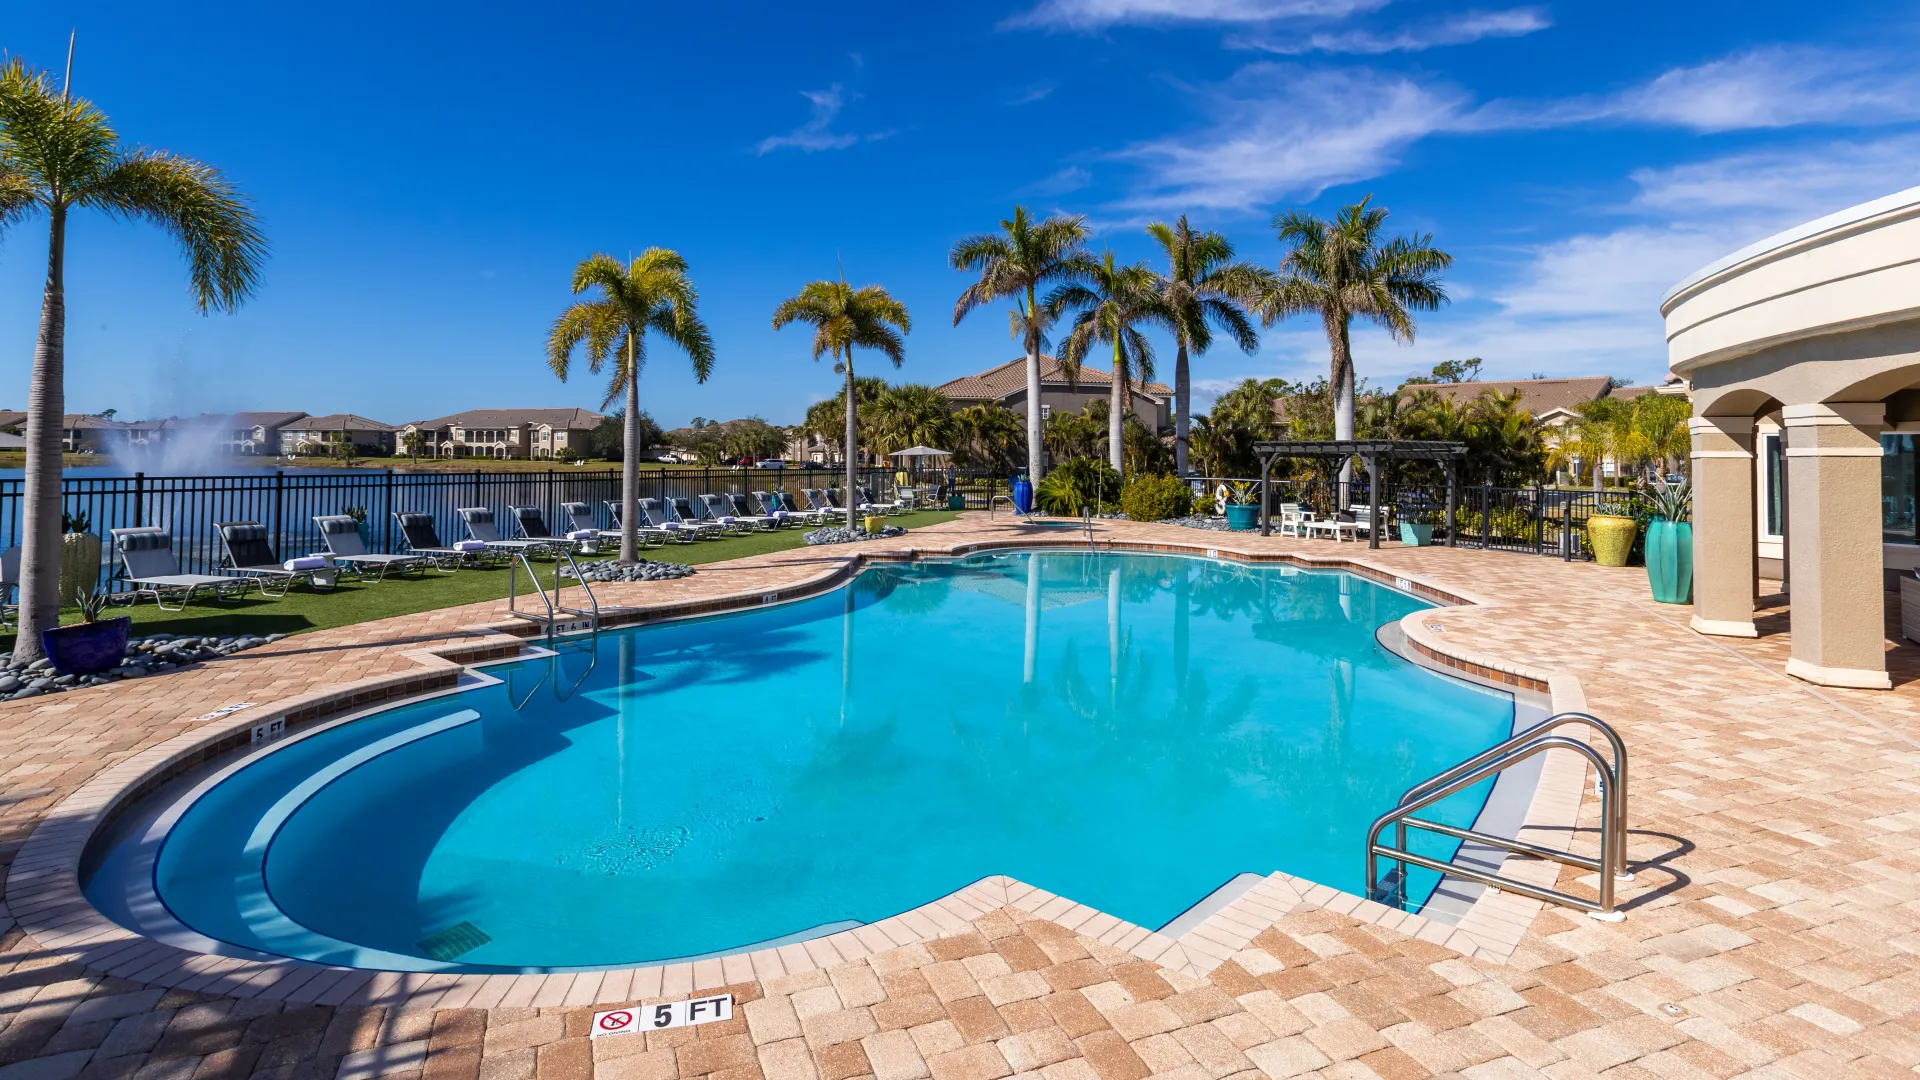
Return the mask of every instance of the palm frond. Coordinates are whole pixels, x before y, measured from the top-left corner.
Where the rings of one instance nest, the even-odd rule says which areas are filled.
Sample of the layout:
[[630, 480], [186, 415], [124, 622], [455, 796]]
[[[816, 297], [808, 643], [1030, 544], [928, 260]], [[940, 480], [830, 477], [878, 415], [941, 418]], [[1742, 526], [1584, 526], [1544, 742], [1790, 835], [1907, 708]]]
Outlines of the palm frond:
[[231, 312], [255, 292], [268, 246], [247, 202], [218, 170], [199, 162], [164, 152], [141, 148], [120, 156], [102, 171], [72, 189], [72, 201], [120, 217], [146, 220], [167, 232], [180, 244], [188, 262], [190, 283], [197, 307], [203, 311], [213, 308]]

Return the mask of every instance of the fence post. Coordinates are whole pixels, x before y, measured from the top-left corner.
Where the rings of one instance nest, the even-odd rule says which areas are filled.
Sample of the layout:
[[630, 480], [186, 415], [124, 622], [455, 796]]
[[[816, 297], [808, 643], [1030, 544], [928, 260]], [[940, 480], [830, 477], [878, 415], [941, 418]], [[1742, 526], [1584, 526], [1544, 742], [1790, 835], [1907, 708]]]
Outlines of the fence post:
[[395, 509], [394, 501], [395, 471], [391, 468], [387, 468], [384, 486], [385, 515], [383, 515], [382, 540], [382, 551], [391, 553], [393, 549], [392, 529]]
[[144, 472], [137, 470], [134, 476], [134, 507], [133, 519], [129, 524], [135, 527], [142, 527], [146, 524], [144, 513]]
[[1544, 522], [1545, 514], [1543, 485], [1536, 483], [1534, 491], [1534, 523], [1536, 555], [1544, 553]]
[[282, 551], [284, 546], [283, 508], [284, 502], [285, 475], [283, 470], [275, 470], [273, 501], [274, 533], [275, 537], [274, 548], [276, 552]]
[[1491, 517], [1490, 513], [1491, 505], [1492, 487], [1490, 482], [1482, 485], [1481, 498], [1481, 537], [1482, 551], [1491, 549]]
[[1572, 558], [1573, 538], [1571, 527], [1571, 509], [1576, 493], [1568, 493], [1562, 500], [1561, 544], [1563, 561], [1570, 562]]

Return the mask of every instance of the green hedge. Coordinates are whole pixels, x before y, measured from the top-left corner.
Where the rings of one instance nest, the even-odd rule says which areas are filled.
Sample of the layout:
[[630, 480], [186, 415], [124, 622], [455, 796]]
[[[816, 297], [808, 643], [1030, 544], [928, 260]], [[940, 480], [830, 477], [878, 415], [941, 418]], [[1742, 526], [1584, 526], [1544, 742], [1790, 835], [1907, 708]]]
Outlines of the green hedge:
[[1120, 508], [1132, 521], [1158, 521], [1187, 515], [1191, 511], [1192, 495], [1189, 486], [1175, 476], [1137, 476], [1128, 483], [1121, 494]]

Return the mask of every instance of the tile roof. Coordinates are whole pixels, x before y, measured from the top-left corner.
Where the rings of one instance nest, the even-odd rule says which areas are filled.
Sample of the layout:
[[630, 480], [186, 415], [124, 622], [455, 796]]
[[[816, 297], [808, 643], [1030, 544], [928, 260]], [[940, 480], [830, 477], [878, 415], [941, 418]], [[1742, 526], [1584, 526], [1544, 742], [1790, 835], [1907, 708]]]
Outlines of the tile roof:
[[[950, 381], [935, 388], [943, 395], [955, 401], [1000, 400], [1024, 391], [1026, 383], [1024, 355], [1004, 364], [980, 373]], [[1040, 359], [1042, 389], [1059, 389], [1068, 387], [1068, 382], [1058, 360], [1052, 356], [1042, 355]], [[1107, 388], [1110, 384], [1110, 370], [1082, 363], [1077, 383], [1082, 390], [1089, 388]], [[1135, 392], [1150, 396], [1163, 397], [1172, 395], [1171, 389], [1163, 384], [1153, 383], [1142, 385], [1135, 383]]]
[[1587, 377], [1421, 384], [1402, 387], [1402, 391], [1431, 390], [1446, 398], [1463, 403], [1489, 391], [1502, 394], [1519, 392], [1521, 407], [1535, 417], [1560, 409], [1566, 409], [1607, 396], [1610, 382], [1606, 376]]
[[546, 425], [566, 429], [593, 428], [605, 419], [602, 415], [578, 408], [529, 408], [525, 409], [474, 409], [433, 419], [416, 421], [404, 426], [423, 428], [458, 427], [515, 427], [523, 424]]
[[303, 430], [326, 431], [393, 431], [395, 426], [355, 414], [342, 413], [316, 417], [307, 417], [299, 422], [297, 426]]
[[66, 429], [114, 430], [124, 429], [127, 425], [94, 414], [65, 414], [62, 420], [62, 427]]

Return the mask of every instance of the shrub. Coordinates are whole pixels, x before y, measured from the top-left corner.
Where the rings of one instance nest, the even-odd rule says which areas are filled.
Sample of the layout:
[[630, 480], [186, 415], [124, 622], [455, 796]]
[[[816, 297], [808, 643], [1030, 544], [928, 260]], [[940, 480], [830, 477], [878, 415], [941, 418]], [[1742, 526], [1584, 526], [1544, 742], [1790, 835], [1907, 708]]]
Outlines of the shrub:
[[1083, 508], [1110, 507], [1117, 501], [1121, 487], [1119, 475], [1106, 463], [1086, 458], [1076, 458], [1061, 463], [1045, 476], [1036, 489], [1035, 497], [1038, 508], [1042, 513], [1058, 516], [1078, 516]]
[[1127, 483], [1121, 494], [1120, 509], [1131, 519], [1137, 521], [1155, 521], [1184, 516], [1190, 512], [1192, 496], [1188, 485], [1174, 476], [1140, 476]]

